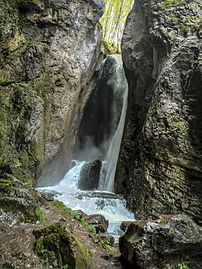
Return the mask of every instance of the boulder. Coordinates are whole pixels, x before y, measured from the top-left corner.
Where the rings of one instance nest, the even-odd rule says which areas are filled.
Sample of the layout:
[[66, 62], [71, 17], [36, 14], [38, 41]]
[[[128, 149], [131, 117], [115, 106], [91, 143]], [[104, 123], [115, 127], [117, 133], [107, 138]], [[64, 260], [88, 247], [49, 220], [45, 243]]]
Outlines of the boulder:
[[66, 265], [70, 269], [82, 269], [86, 268], [86, 269], [90, 268], [91, 255], [86, 247], [82, 245], [74, 234], [69, 231], [65, 225], [63, 227], [60, 223], [56, 223], [44, 228], [39, 230], [35, 230], [34, 233], [36, 239], [35, 244], [35, 252], [50, 264], [56, 267], [64, 268]]
[[144, 220], [139, 220], [134, 222], [129, 226], [127, 231], [119, 240], [120, 251], [122, 255], [132, 266], [132, 268], [149, 269], [170, 269], [181, 268], [180, 265], [184, 268], [191, 268], [198, 269], [202, 268], [202, 262], [201, 258], [202, 248], [202, 229], [189, 217], [185, 215], [170, 215], [166, 216], [163, 216], [159, 219], [154, 221]]
[[121, 224], [120, 229], [125, 232], [129, 226], [132, 222], [133, 221], [123, 221]]
[[92, 162], [90, 162], [84, 165], [80, 173], [80, 180], [78, 184], [79, 189], [86, 190], [94, 190], [98, 188], [100, 173], [102, 165], [102, 163], [100, 160], [96, 160]]
[[87, 220], [89, 224], [94, 226], [96, 229], [97, 234], [98, 232], [105, 233], [107, 230], [109, 222], [108, 224], [108, 222], [103, 215], [90, 215]]

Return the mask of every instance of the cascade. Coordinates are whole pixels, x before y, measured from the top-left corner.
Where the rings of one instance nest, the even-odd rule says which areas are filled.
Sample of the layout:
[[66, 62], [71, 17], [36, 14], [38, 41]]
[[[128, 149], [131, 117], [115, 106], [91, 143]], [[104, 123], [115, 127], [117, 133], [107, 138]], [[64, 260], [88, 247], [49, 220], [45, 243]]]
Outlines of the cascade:
[[[109, 220], [109, 224], [108, 232], [117, 236], [120, 232], [120, 225], [122, 221], [134, 220], [133, 214], [126, 209], [125, 202], [122, 198], [114, 194], [114, 179], [125, 121], [127, 107], [128, 87], [124, 72], [121, 58], [117, 56], [108, 56], [102, 63], [99, 73], [96, 86], [91, 95], [86, 105], [78, 133], [74, 153], [74, 160], [72, 160], [72, 167], [61, 181], [55, 186], [49, 186], [37, 189], [40, 191], [51, 193], [59, 200], [63, 202], [74, 210], [81, 210], [87, 214], [102, 214]], [[88, 188], [84, 190], [79, 189], [82, 172], [95, 160], [99, 160], [102, 165], [100, 176], [98, 174], [98, 184], [96, 190]], [[102, 203], [102, 207], [98, 206]]]

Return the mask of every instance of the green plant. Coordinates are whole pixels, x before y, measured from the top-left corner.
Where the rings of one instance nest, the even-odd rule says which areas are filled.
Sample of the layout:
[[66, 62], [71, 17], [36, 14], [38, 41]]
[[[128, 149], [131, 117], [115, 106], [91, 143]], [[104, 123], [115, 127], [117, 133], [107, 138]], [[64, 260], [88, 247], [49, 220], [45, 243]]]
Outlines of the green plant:
[[82, 225], [83, 226], [87, 227], [88, 230], [93, 233], [96, 233], [96, 230], [94, 226], [93, 225], [89, 225], [87, 221], [86, 221], [84, 217], [79, 217], [79, 215], [75, 213], [72, 209], [67, 207], [68, 206], [65, 206], [63, 202], [56, 200], [53, 203], [53, 205], [61, 209], [67, 213], [72, 217], [78, 220]]
[[49, 260], [47, 256], [43, 262], [43, 265], [47, 265], [49, 262]]
[[37, 208], [35, 212], [37, 219], [38, 220], [39, 220], [41, 224], [46, 224], [43, 213], [40, 209]]
[[63, 269], [68, 269], [68, 265], [67, 264], [63, 266]]
[[87, 227], [90, 232], [95, 233], [96, 233], [96, 228], [92, 225], [88, 225], [88, 227]]
[[99, 231], [98, 240], [99, 240], [98, 242], [98, 246], [107, 250], [115, 251], [114, 250], [116, 249], [111, 246], [110, 237], [103, 237], [102, 233]]
[[52, 264], [54, 268], [58, 266], [58, 261], [56, 260], [54, 260]]
[[182, 269], [189, 269], [189, 268], [186, 264], [182, 263], [178, 264], [179, 268]]
[[23, 259], [25, 256], [21, 251], [18, 256], [19, 259]]

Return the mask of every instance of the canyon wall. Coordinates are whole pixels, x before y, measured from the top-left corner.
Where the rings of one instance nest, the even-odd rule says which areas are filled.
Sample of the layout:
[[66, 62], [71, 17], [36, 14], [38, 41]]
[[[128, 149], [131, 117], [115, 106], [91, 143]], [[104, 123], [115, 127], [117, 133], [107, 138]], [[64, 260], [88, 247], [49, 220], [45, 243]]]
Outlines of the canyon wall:
[[201, 59], [201, 37], [200, 6], [199, 1], [172, 1], [136, 0], [132, 11], [127, 20], [122, 42], [122, 50], [125, 69], [129, 84], [129, 105], [126, 124], [116, 176], [116, 191], [125, 195], [129, 206], [135, 213], [137, 219], [155, 218], [162, 214], [171, 214], [179, 212], [183, 212], [189, 215], [198, 223], [202, 223], [202, 197], [201, 193], [202, 185], [202, 86]]
[[74, 1], [33, 0], [23, 1], [0, 0], [0, 27], [1, 31], [0, 38], [0, 92], [1, 111], [0, 120], [0, 145], [1, 149], [0, 166], [0, 172], [3, 178], [10, 174], [30, 184], [43, 173], [38, 183], [43, 186], [48, 178], [50, 184], [61, 178], [67, 170], [69, 159], [71, 148], [74, 142], [85, 104], [94, 82], [94, 73], [98, 68], [102, 59], [101, 46], [101, 40], [99, 35], [98, 22], [104, 11], [104, 1], [100, 0], [85, 1], [85, 0]]

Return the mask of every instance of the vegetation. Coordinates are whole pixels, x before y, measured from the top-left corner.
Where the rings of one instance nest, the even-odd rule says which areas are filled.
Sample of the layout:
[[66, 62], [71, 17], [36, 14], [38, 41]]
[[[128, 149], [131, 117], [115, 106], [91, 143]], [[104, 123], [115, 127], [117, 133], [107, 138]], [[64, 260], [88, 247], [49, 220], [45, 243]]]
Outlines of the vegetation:
[[61, 209], [67, 213], [72, 217], [76, 219], [85, 227], [90, 231], [88, 232], [96, 233], [96, 230], [94, 226], [93, 225], [89, 225], [87, 221], [82, 217], [79, 217], [79, 215], [75, 213], [72, 209], [67, 207], [68, 206], [65, 206], [63, 202], [56, 200], [53, 202], [53, 206], [54, 205], [59, 208]]
[[179, 268], [182, 269], [189, 269], [189, 268], [186, 264], [182, 263], [178, 264]]
[[37, 220], [40, 221], [41, 224], [46, 224], [44, 217], [44, 216], [43, 212], [39, 209], [37, 208], [35, 212]]
[[99, 242], [98, 240], [98, 246], [107, 250], [115, 251], [114, 250], [116, 249], [114, 248], [113, 248], [111, 244], [111, 240], [109, 236], [103, 236], [101, 232], [99, 232], [98, 238]]
[[[31, 81], [25, 82], [25, 81], [14, 83], [4, 87], [0, 87], [0, 149], [1, 153], [0, 160], [0, 174], [4, 176], [4, 173], [11, 173], [16, 177], [28, 185], [32, 185], [32, 182], [37, 175], [41, 158], [43, 153], [43, 149], [36, 138], [29, 137], [25, 130], [28, 129], [29, 121], [31, 116], [31, 112], [35, 106], [36, 99], [41, 101], [44, 106], [44, 119], [47, 118], [46, 111], [49, 111], [50, 102], [50, 98], [54, 85], [51, 79], [47, 73], [42, 73], [39, 77]], [[45, 119], [42, 124], [46, 124]], [[27, 142], [25, 143], [26, 138]]]
[[34, 248], [37, 254], [42, 257], [44, 261], [43, 264], [49, 264], [53, 266], [53, 268], [58, 267], [65, 269], [69, 267], [72, 268], [76, 268], [80, 269], [85, 268], [89, 268], [91, 261], [91, 255], [86, 247], [81, 244], [75, 235], [68, 230], [66, 226], [62, 226], [58, 223], [49, 226], [45, 228], [33, 232], [36, 238], [35, 246]]
[[128, 14], [131, 10], [134, 3], [134, 0], [105, 0], [105, 10], [104, 14], [100, 20], [100, 23], [103, 29], [103, 37], [105, 46], [109, 52], [113, 54], [122, 52], [121, 51], [121, 40], [125, 24], [126, 19]]

